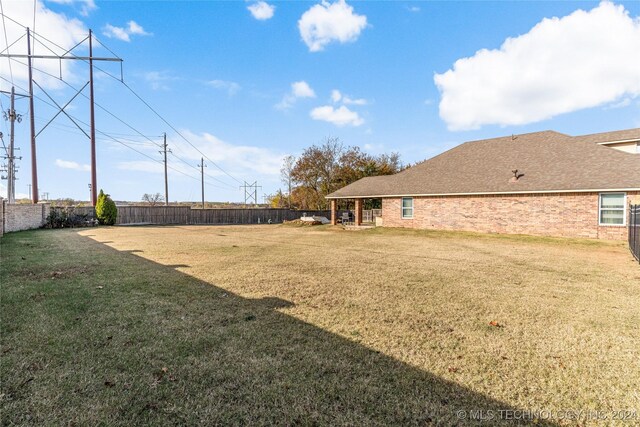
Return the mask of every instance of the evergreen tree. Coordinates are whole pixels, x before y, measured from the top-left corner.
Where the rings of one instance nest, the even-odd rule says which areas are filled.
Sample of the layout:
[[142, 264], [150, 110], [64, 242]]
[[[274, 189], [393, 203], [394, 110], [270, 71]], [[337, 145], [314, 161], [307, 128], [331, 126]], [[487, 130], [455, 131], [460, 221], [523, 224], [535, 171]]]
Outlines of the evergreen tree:
[[115, 204], [108, 194], [105, 194], [101, 188], [95, 208], [96, 214], [99, 224], [104, 225], [114, 225], [116, 221], [117, 215], [117, 209]]

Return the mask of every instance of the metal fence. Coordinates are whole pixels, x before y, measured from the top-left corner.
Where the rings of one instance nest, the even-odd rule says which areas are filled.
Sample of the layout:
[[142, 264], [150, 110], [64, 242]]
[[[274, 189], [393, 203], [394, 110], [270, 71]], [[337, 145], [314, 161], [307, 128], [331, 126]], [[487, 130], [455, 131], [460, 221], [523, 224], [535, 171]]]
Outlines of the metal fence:
[[632, 253], [636, 259], [640, 262], [640, 204], [636, 205], [631, 205], [629, 210], [628, 233], [628, 237], [629, 247]]
[[382, 209], [373, 209], [369, 210], [363, 210], [363, 214], [362, 219], [363, 222], [374, 222], [376, 217], [381, 217], [382, 215]]
[[[330, 218], [330, 210], [310, 211], [283, 209], [259, 208], [245, 209], [241, 208], [193, 209], [187, 206], [118, 206], [117, 225], [138, 224], [177, 225], [210, 224], [248, 224], [281, 223], [286, 220], [291, 220], [306, 216], [323, 216]], [[88, 215], [88, 218], [95, 218], [95, 212], [93, 207], [75, 207], [68, 210], [80, 215]]]

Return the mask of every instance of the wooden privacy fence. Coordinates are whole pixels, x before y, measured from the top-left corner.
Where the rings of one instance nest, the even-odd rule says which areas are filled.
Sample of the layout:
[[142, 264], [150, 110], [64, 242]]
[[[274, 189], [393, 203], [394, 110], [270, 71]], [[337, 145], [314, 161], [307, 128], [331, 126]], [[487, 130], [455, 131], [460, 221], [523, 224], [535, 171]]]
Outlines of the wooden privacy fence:
[[[281, 223], [286, 220], [291, 220], [299, 218], [305, 214], [309, 216], [323, 216], [330, 218], [330, 210], [311, 211], [264, 208], [256, 208], [244, 209], [240, 208], [204, 209], [193, 209], [187, 206], [118, 206], [117, 225], [138, 224], [177, 225], [202, 224], [253, 224], [270, 223]], [[88, 215], [90, 219], [95, 217], [94, 207], [77, 207], [71, 208], [75, 214]]]

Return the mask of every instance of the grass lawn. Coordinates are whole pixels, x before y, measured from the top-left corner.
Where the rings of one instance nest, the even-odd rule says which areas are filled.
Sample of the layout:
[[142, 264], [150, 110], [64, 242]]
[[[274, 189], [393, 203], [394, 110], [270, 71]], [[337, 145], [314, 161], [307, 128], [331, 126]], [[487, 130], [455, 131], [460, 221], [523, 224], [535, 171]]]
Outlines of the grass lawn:
[[[95, 425], [423, 425], [515, 424], [496, 411], [526, 410], [539, 415], [537, 425], [640, 425], [640, 268], [621, 242], [612, 242], [383, 229], [349, 233], [332, 227], [300, 228], [274, 225], [225, 227], [110, 227], [74, 230], [43, 230], [8, 234], [1, 238], [1, 319], [0, 397], [2, 424]], [[468, 419], [474, 410], [487, 410], [485, 421]], [[585, 411], [576, 417], [555, 411]], [[636, 418], [614, 421], [618, 416]]]

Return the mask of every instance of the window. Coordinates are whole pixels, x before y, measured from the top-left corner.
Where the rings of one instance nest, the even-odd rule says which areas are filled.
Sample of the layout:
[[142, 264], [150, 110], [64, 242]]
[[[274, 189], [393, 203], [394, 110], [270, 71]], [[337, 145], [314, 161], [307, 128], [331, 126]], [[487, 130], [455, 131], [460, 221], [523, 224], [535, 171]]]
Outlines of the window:
[[402, 218], [405, 219], [409, 219], [413, 218], [413, 198], [402, 198]]
[[625, 225], [625, 209], [626, 193], [600, 193], [599, 214], [599, 225]]

